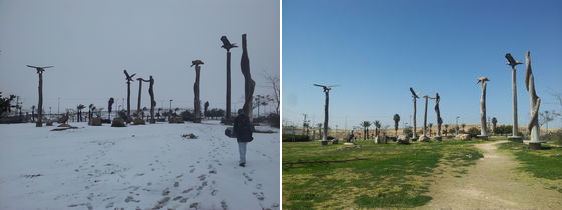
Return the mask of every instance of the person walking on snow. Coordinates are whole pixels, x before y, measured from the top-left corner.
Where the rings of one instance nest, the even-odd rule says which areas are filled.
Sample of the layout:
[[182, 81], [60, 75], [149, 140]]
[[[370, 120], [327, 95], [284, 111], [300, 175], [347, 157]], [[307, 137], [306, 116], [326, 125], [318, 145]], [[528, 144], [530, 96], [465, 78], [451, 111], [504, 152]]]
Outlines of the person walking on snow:
[[253, 139], [252, 135], [253, 131], [252, 126], [250, 122], [249, 117], [244, 114], [242, 109], [238, 109], [238, 115], [235, 119], [233, 128], [236, 135], [239, 148], [240, 157], [239, 166], [245, 167], [246, 161], [246, 153], [247, 143], [252, 141]]

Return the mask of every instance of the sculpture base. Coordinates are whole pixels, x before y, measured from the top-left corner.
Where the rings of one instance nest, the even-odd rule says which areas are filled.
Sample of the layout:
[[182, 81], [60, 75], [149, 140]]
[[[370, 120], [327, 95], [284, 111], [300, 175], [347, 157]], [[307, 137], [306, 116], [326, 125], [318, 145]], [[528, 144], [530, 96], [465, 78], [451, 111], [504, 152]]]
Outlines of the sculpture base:
[[431, 140], [436, 141], [442, 141], [442, 137], [440, 136], [435, 136], [431, 138], [433, 139]]
[[508, 140], [512, 142], [523, 143], [523, 138], [520, 136], [510, 136], [509, 135]]
[[328, 145], [328, 141], [326, 140], [322, 140], [321, 143], [321, 145]]
[[418, 139], [419, 142], [430, 142], [430, 138], [429, 138], [426, 136], [420, 136]]
[[541, 144], [542, 143], [529, 143], [529, 146], [531, 149], [538, 150], [542, 149]]
[[356, 144], [347, 142], [342, 145], [346, 146], [353, 146]]
[[481, 135], [477, 135], [477, 137], [475, 138], [480, 139], [485, 141], [490, 139], [489, 138], [488, 136]]

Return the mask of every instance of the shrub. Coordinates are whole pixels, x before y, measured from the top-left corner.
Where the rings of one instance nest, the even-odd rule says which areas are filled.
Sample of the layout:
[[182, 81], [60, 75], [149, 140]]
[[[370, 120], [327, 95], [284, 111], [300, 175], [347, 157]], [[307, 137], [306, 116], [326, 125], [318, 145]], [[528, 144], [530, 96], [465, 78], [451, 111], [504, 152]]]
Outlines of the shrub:
[[187, 110], [180, 113], [181, 118], [185, 121], [193, 121], [194, 119], [194, 114], [191, 112]]
[[112, 122], [111, 127], [126, 127], [125, 122], [123, 119], [124, 118], [114, 118]]
[[304, 135], [292, 134], [282, 134], [282, 141], [285, 142], [301, 142], [310, 141], [310, 140], [309, 136]]
[[413, 135], [413, 130], [410, 128], [405, 128], [403, 131], [404, 135], [406, 135], [406, 136], [411, 138]]
[[475, 127], [471, 127], [467, 132], [471, 138], [476, 138], [479, 134], [480, 136], [481, 132], [480, 129], [479, 129]]
[[548, 142], [550, 142], [556, 144], [562, 145], [562, 129], [559, 129], [558, 131], [547, 134], [542, 137], [543, 138]]

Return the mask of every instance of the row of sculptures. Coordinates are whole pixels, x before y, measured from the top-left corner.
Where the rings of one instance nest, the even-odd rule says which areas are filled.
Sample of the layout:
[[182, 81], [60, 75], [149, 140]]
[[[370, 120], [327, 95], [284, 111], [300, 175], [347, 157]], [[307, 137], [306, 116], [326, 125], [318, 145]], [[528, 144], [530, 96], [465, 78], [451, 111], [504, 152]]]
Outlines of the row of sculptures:
[[[243, 108], [245, 114], [250, 117], [250, 121], [252, 121], [253, 97], [255, 86], [255, 82], [252, 78], [250, 70], [250, 63], [248, 54], [246, 34], [242, 34], [242, 43], [241, 70], [245, 80], [245, 100]], [[231, 43], [225, 35], [220, 38], [223, 44], [221, 47], [227, 50], [226, 82], [227, 86], [226, 91], [226, 111], [225, 122], [228, 124], [232, 123], [231, 110], [231, 56], [230, 49], [238, 47], [235, 43]], [[201, 66], [205, 63], [200, 60], [193, 60], [191, 67], [195, 67], [196, 76], [193, 88], [194, 94], [194, 123], [201, 123], [201, 106], [199, 86], [200, 82], [200, 74]], [[149, 83], [149, 92], [151, 104], [150, 109], [150, 123], [155, 123], [154, 114], [154, 109], [156, 105], [156, 102], [154, 98], [154, 78], [150, 75], [148, 80], [141, 78], [135, 78], [139, 83], [139, 88], [137, 106], [137, 119], [141, 111], [141, 103], [142, 83], [145, 82]], [[43, 79], [42, 75], [45, 70], [54, 66], [37, 67], [39, 66], [26, 65], [28, 67], [36, 69], [39, 78], [38, 93], [39, 97], [37, 109], [38, 109], [38, 119], [36, 123], [36, 127], [42, 127], [43, 112], [42, 114], [43, 94], [42, 88], [43, 86]], [[137, 74], [130, 74], [124, 69], [125, 78], [127, 86], [127, 112], [128, 122], [131, 118], [130, 97], [130, 84], [134, 81], [133, 77]]]
[[[538, 149], [543, 141], [540, 140], [540, 129], [538, 119], [539, 110], [541, 99], [536, 94], [534, 82], [534, 77], [531, 66], [530, 52], [526, 51], [526, 65], [525, 84], [526, 89], [529, 93], [531, 114], [529, 123], [527, 127], [527, 131], [530, 135], [530, 142], [529, 144], [531, 148]], [[513, 132], [512, 136], [508, 137], [510, 141], [518, 142], [522, 142], [522, 136], [519, 135], [518, 125], [517, 104], [516, 66], [522, 63], [514, 59], [510, 53], [505, 54], [507, 61], [507, 65], [511, 66], [512, 78], [513, 119]], [[488, 130], [486, 112], [486, 97], [487, 83], [491, 80], [486, 77], [479, 77], [477, 80], [477, 84], [481, 84], [480, 114], [481, 128], [481, 134], [477, 137], [483, 139], [488, 139]], [[438, 93], [436, 93], [435, 97], [423, 96], [425, 100], [424, 124], [423, 133], [419, 138], [420, 141], [429, 141], [429, 139], [426, 135], [427, 111], [427, 107], [428, 99], [433, 99], [436, 101], [435, 110], [437, 117], [437, 139], [440, 140], [441, 132], [441, 126], [443, 122], [440, 115], [439, 105], [440, 97]], [[413, 138], [416, 139], [416, 120], [417, 110], [416, 101], [419, 97], [417, 93], [410, 87], [414, 104], [413, 123], [414, 130], [413, 134]]]

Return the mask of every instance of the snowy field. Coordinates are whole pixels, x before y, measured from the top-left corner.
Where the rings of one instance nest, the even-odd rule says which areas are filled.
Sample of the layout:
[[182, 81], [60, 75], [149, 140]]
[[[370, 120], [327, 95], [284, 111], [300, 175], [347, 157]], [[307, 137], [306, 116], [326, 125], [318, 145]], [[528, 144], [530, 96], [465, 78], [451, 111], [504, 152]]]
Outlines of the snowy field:
[[[238, 148], [236, 140], [226, 137], [224, 133], [225, 126], [221, 125], [216, 121], [206, 121], [201, 124], [171, 124], [165, 123], [113, 128], [106, 124], [100, 127], [88, 126], [84, 123], [70, 123], [81, 128], [62, 131], [49, 131], [57, 126], [37, 128], [32, 123], [22, 124], [0, 125], [0, 209], [150, 209], [154, 208], [171, 209], [279, 209], [280, 200], [280, 168], [279, 133], [267, 134], [254, 133], [254, 141], [248, 144], [247, 163], [246, 168], [238, 166]], [[180, 136], [189, 133], [197, 135], [199, 139], [187, 139]], [[257, 127], [261, 130], [280, 130], [267, 127]]]

